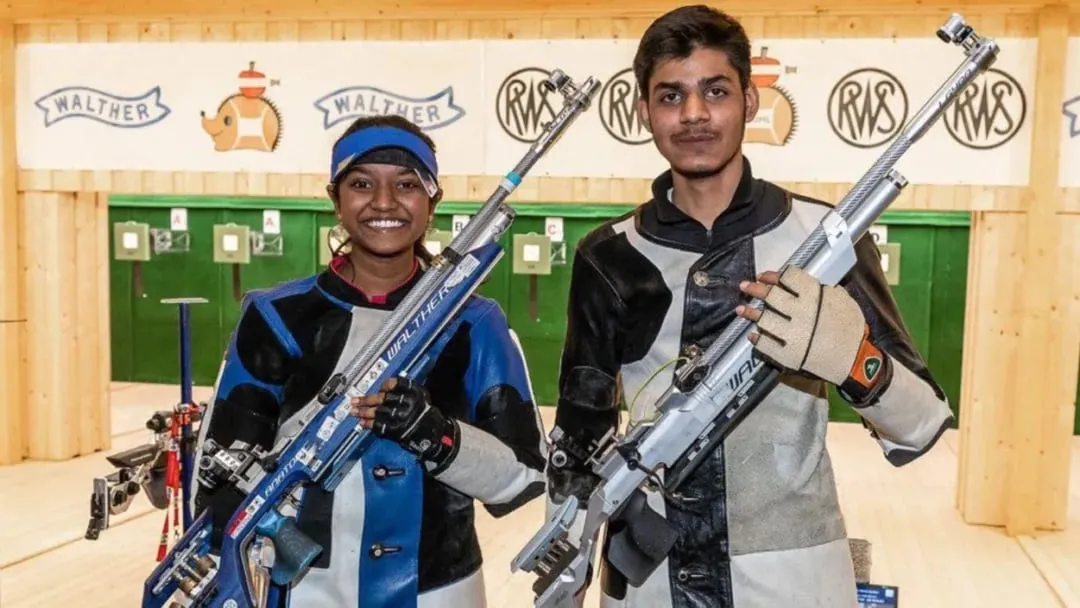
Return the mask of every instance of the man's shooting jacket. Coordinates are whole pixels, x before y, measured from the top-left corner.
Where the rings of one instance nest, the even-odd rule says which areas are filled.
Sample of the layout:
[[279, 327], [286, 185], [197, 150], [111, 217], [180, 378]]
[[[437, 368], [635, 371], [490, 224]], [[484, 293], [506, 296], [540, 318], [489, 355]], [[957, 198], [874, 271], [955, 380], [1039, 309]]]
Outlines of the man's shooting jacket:
[[[672, 179], [669, 171], [654, 180], [652, 200], [594, 230], [578, 244], [573, 263], [556, 424], [578, 447], [590, 444], [618, 423], [620, 405], [629, 405], [633, 419], [643, 418], [672, 381], [678, 365], [664, 365], [706, 349], [735, 317], [735, 306], [750, 299], [739, 291], [739, 283], [780, 267], [831, 208], [827, 204], [797, 195], [752, 175], [749, 161], [744, 160], [744, 173], [731, 204], [707, 230], [671, 203]], [[825, 383], [801, 374], [787, 374], [671, 499], [650, 491], [649, 504], [674, 526], [679, 536], [667, 559], [640, 588], [632, 588], [603, 560], [599, 578], [606, 606], [633, 608], [777, 608], [783, 606], [856, 607], [853, 570], [826, 441], [828, 406]], [[882, 272], [879, 252], [869, 235], [857, 243], [857, 264], [841, 282], [865, 313], [873, 340], [888, 358], [878, 390], [856, 410], [890, 462], [900, 467], [929, 449], [953, 419], [946, 397], [931, 375], [905, 327]], [[585, 504], [596, 480], [583, 466], [564, 472], [549, 466], [549, 495], [556, 504], [572, 492]]]

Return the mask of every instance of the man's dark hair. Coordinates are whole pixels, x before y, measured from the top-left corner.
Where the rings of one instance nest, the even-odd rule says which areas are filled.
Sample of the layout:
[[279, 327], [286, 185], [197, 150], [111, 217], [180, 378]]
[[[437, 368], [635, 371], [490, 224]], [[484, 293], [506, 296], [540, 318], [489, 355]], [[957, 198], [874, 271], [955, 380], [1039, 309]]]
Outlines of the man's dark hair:
[[751, 66], [749, 40], [743, 27], [738, 20], [720, 11], [704, 5], [691, 5], [675, 9], [659, 17], [648, 27], [641, 40], [633, 62], [633, 69], [642, 95], [648, 97], [650, 80], [657, 63], [667, 60], [688, 58], [697, 48], [708, 48], [724, 52], [739, 75], [740, 85], [745, 90], [749, 87]]

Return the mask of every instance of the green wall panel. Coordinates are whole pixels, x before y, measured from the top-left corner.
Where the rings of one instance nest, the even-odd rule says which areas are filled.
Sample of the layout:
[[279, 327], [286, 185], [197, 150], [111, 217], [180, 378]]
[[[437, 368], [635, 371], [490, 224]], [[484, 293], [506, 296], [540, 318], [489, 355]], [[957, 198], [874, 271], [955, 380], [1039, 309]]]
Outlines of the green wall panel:
[[[562, 264], [553, 264], [550, 274], [537, 276], [509, 274], [509, 298], [504, 304], [510, 324], [519, 335], [530, 370], [536, 400], [543, 404], [555, 404], [557, 397], [557, 377], [562, 350], [566, 323], [566, 303], [572, 267], [574, 245], [602, 220], [573, 218], [564, 220], [565, 257]], [[514, 229], [516, 233], [533, 234], [545, 234], [545, 216], [526, 217], [515, 220]], [[511, 269], [509, 257], [513, 252], [508, 250], [507, 271]]]
[[[312, 274], [317, 261], [317, 230], [314, 223], [314, 213], [309, 211], [281, 211], [281, 234], [283, 241], [283, 256], [252, 256], [249, 264], [239, 265], [239, 295], [254, 289], [264, 288]], [[230, 265], [213, 264], [217, 268], [219, 277], [216, 301], [220, 302], [219, 310], [220, 320], [216, 342], [218, 359], [209, 371], [215, 375], [221, 355], [232, 331], [239, 319], [240, 301], [236, 296], [234, 270]], [[258, 231], [262, 229], [262, 210], [224, 209], [218, 212], [218, 223], [229, 223], [248, 226], [251, 230]], [[207, 247], [213, 247], [207, 238]]]
[[[212, 225], [229, 221], [260, 230], [263, 209], [281, 209], [284, 257], [255, 257], [240, 269], [240, 291], [267, 286], [318, 272], [318, 228], [336, 222], [328, 201], [316, 199], [244, 199], [128, 196], [111, 199], [111, 221], [142, 220], [159, 227], [167, 226], [169, 207], [187, 207], [192, 250], [185, 254], [163, 254], [142, 265], [145, 296], [134, 295], [130, 262], [113, 261], [111, 266], [113, 379], [146, 382], [177, 382], [176, 308], [159, 303], [162, 298], [186, 296], [206, 297], [211, 303], [192, 307], [193, 372], [195, 383], [210, 384], [216, 376], [221, 354], [238, 317], [239, 303], [234, 299], [231, 268], [212, 262]], [[896, 211], [881, 218], [889, 227], [888, 241], [902, 243], [901, 283], [892, 289], [911, 334], [956, 409], [958, 405], [968, 240], [967, 215]], [[507, 252], [479, 291], [499, 302], [522, 343], [539, 403], [553, 405], [557, 396], [557, 376], [565, 326], [565, 304], [575, 243], [596, 226], [631, 207], [622, 205], [523, 204], [516, 207], [519, 213], [510, 233], [543, 233], [545, 216], [563, 217], [566, 257], [564, 265], [553, 265], [551, 275], [538, 276], [532, 289], [529, 276], [512, 274], [511, 234], [499, 241]], [[435, 227], [449, 231], [453, 214], [473, 214], [478, 204], [445, 202], [438, 205]], [[852, 409], [831, 393], [831, 418], [838, 420], [858, 420]]]
[[[209, 375], [211, 382], [216, 371], [214, 360], [220, 360], [220, 295], [217, 291], [221, 281], [220, 268], [212, 262], [210, 238], [218, 214], [215, 210], [191, 209], [187, 215], [190, 235], [190, 252], [154, 255], [149, 262], [141, 263], [142, 289], [138, 291], [134, 280], [135, 270], [131, 262], [115, 261], [111, 263], [113, 323], [112, 359], [115, 379], [142, 382], [177, 383], [179, 373], [177, 307], [160, 303], [163, 298], [200, 297], [210, 300], [208, 304], [193, 305], [191, 309], [192, 332], [196, 337], [192, 344], [192, 364], [199, 372], [196, 382], [206, 381], [206, 368], [212, 369]], [[169, 209], [144, 209], [122, 208], [109, 210], [114, 221], [137, 221], [149, 223], [151, 227], [168, 227]]]
[[[119, 381], [130, 381], [135, 378], [134, 359], [132, 348], [134, 325], [134, 298], [132, 294], [132, 264], [110, 259], [109, 275], [110, 279], [110, 342], [112, 379]], [[133, 221], [131, 209], [109, 209], [110, 223]], [[115, 247], [113, 230], [109, 228], [108, 233], [110, 257]]]
[[[209, 302], [191, 306], [192, 357], [193, 382], [210, 385], [215, 379], [223, 351], [239, 315], [239, 301], [235, 298], [233, 267], [213, 262], [213, 225], [231, 223], [261, 230], [262, 209], [228, 209], [188, 205], [189, 252], [155, 254], [149, 262], [141, 263], [142, 293], [136, 293], [131, 262], [112, 260], [111, 267], [112, 362], [116, 381], [177, 383], [179, 375], [177, 306], [160, 303], [163, 298], [202, 297]], [[315, 267], [317, 231], [314, 227], [314, 211], [282, 211], [283, 256], [252, 256], [251, 264], [239, 265], [238, 282], [240, 293], [311, 274]], [[168, 227], [170, 210], [165, 207], [141, 207], [113, 206], [110, 210], [111, 222], [136, 221], [149, 223], [151, 227]]]

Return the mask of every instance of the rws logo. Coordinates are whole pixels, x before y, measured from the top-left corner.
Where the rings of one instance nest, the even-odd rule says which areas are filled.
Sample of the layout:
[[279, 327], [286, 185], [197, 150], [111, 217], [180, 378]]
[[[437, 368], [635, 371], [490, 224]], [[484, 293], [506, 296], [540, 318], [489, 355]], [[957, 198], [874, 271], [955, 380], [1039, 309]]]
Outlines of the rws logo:
[[496, 114], [501, 128], [512, 138], [523, 143], [534, 143], [547, 126], [555, 117], [558, 111], [553, 101], [558, 101], [559, 92], [549, 92], [543, 85], [551, 73], [543, 68], [526, 67], [509, 74], [500, 85], [496, 97]]
[[454, 103], [454, 88], [449, 86], [427, 97], [411, 97], [370, 86], [353, 86], [336, 90], [314, 101], [315, 108], [323, 112], [323, 125], [326, 130], [343, 121], [349, 121], [362, 117], [386, 115], [399, 115], [409, 120], [424, 130], [433, 130], [448, 126], [466, 115], [466, 110]]
[[607, 133], [620, 142], [631, 145], [640, 145], [652, 142], [652, 136], [640, 119], [637, 109], [637, 101], [640, 97], [640, 90], [631, 68], [627, 68], [617, 73], [605, 82], [598, 99], [598, 109], [601, 122]]
[[49, 127], [68, 118], [83, 118], [120, 128], [136, 128], [147, 127], [160, 121], [171, 113], [171, 109], [160, 102], [161, 88], [157, 86], [138, 96], [120, 96], [97, 89], [80, 86], [69, 86], [52, 91], [35, 100], [35, 106], [44, 113], [44, 126]]
[[880, 146], [893, 139], [906, 122], [909, 108], [906, 92], [899, 80], [889, 72], [876, 68], [862, 68], [849, 73], [840, 79], [833, 88], [828, 101], [828, 121], [834, 133], [843, 141], [855, 147], [867, 149]]
[[1021, 128], [1026, 117], [1026, 96], [1019, 83], [1010, 74], [995, 68], [991, 68], [972, 80], [970, 84], [961, 91], [952, 105], [947, 109], [942, 118], [950, 135], [960, 144], [973, 149], [989, 150], [1002, 146], [1013, 138]]

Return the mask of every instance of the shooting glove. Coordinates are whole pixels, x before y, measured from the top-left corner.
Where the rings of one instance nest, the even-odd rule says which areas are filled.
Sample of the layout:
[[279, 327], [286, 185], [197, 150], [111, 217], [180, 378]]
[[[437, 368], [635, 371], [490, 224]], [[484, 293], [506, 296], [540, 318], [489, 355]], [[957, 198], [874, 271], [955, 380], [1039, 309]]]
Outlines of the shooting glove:
[[843, 287], [825, 286], [800, 268], [788, 267], [780, 276], [778, 285], [772, 286], [764, 301], [766, 306], [757, 324], [760, 334], [756, 347], [759, 352], [783, 367], [797, 371], [803, 371], [835, 385], [854, 406], [868, 406], [876, 396], [875, 389], [886, 384], [885, 380], [891, 373], [891, 362], [870, 339], [868, 324], [859, 306]]
[[395, 387], [384, 394], [383, 402], [375, 408], [372, 430], [377, 436], [395, 441], [403, 447], [435, 465], [434, 473], [448, 466], [457, 452], [460, 435], [460, 430], [456, 422], [431, 405], [430, 395], [424, 387], [410, 380], [398, 378]]

